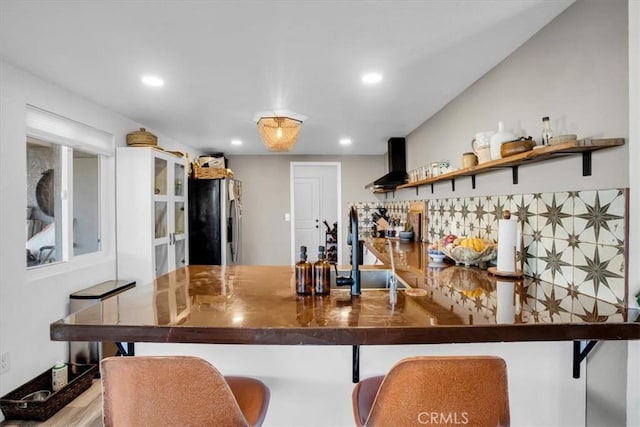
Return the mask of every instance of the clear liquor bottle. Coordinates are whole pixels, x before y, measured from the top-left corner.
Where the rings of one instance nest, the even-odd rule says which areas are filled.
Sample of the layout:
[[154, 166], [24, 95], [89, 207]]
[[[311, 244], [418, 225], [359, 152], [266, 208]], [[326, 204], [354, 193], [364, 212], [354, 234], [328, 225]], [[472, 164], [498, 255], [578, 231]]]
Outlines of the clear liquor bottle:
[[553, 132], [550, 126], [549, 117], [546, 116], [542, 118], [543, 126], [543, 128], [541, 138], [541, 145], [546, 146], [550, 145], [551, 143], [551, 139], [553, 136]]

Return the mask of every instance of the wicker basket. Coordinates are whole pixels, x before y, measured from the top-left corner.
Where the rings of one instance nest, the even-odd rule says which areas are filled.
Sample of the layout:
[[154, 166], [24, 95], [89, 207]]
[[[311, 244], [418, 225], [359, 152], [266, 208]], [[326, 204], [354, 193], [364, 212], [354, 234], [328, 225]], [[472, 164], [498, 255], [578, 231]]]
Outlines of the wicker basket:
[[126, 138], [127, 144], [130, 146], [158, 146], [157, 138], [153, 133], [147, 132], [145, 128], [140, 128], [140, 131], [134, 131], [128, 134]]
[[195, 161], [192, 165], [192, 177], [195, 179], [220, 179], [226, 177], [233, 177], [233, 173], [230, 169], [220, 168], [212, 168], [208, 167], [204, 168], [199, 166]]
[[21, 419], [45, 421], [90, 387], [98, 366], [94, 364], [85, 365], [74, 365], [78, 373], [74, 374], [69, 368], [69, 382], [64, 388], [51, 394], [47, 399], [40, 401], [21, 401], [25, 396], [38, 390], [51, 390], [52, 376], [50, 369], [4, 396], [0, 400], [0, 407], [6, 419]]

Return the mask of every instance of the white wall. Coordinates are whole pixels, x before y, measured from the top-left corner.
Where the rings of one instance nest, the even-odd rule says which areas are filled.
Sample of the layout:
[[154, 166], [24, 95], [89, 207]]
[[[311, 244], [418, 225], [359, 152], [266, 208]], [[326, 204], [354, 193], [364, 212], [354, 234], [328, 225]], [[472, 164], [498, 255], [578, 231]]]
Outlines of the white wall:
[[343, 216], [341, 233], [343, 258], [348, 262], [348, 250], [346, 245], [347, 221], [347, 202], [352, 201], [376, 201], [370, 190], [365, 190], [363, 186], [384, 173], [384, 156], [322, 156], [267, 155], [263, 156], [229, 156], [229, 166], [234, 172], [234, 176], [243, 182], [243, 263], [255, 265], [291, 265], [291, 223], [285, 220], [285, 213], [291, 213], [290, 198], [290, 162], [341, 162], [342, 190], [341, 211]]
[[[115, 161], [108, 161], [108, 178], [106, 187], [109, 211], [109, 229], [105, 230], [102, 244], [108, 248], [107, 256], [99, 260], [92, 259], [72, 270], [67, 268], [55, 276], [47, 276], [46, 267], [33, 274], [27, 274], [25, 252], [26, 162], [26, 134], [25, 121], [26, 105], [30, 104], [108, 132], [114, 135], [116, 145], [124, 145], [127, 132], [138, 129], [141, 125], [12, 66], [0, 60], [0, 237], [0, 336], [0, 353], [10, 353], [10, 370], [0, 376], [0, 396], [4, 394], [51, 367], [56, 360], [68, 360], [67, 343], [54, 342], [49, 339], [49, 324], [67, 314], [69, 294], [94, 284], [116, 278], [115, 235]], [[188, 151], [186, 147], [159, 134], [159, 144], [170, 149]]]

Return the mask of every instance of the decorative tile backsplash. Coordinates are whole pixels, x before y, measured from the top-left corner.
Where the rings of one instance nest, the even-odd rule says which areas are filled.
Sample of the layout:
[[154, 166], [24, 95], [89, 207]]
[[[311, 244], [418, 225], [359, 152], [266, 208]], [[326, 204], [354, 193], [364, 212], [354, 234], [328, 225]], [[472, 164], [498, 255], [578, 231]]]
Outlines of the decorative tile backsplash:
[[[522, 236], [524, 247], [524, 271], [526, 275], [545, 281], [576, 288], [582, 293], [616, 304], [623, 304], [625, 299], [625, 270], [627, 189], [605, 189], [597, 190], [433, 199], [427, 201], [427, 241], [435, 241], [450, 233], [496, 240], [498, 232], [497, 225], [503, 210], [508, 209], [517, 217], [522, 229]], [[411, 201], [353, 203], [358, 208], [360, 232], [370, 232], [373, 224], [371, 214], [381, 207], [386, 208], [389, 216], [404, 222]]]

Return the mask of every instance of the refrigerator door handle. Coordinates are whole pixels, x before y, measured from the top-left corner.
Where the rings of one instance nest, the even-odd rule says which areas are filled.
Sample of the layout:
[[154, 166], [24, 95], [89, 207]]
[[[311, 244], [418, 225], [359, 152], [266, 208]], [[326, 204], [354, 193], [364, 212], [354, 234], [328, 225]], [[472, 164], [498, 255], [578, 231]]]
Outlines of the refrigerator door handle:
[[229, 224], [230, 254], [232, 263], [236, 263], [238, 259], [238, 247], [240, 243], [239, 241], [238, 206], [236, 199], [230, 201]]

